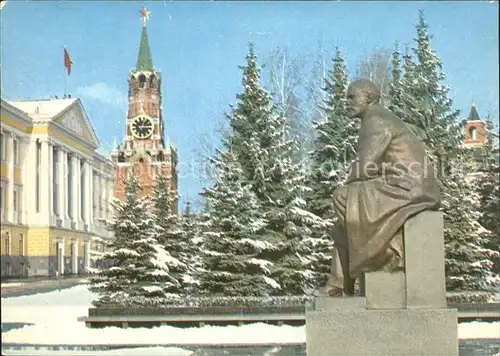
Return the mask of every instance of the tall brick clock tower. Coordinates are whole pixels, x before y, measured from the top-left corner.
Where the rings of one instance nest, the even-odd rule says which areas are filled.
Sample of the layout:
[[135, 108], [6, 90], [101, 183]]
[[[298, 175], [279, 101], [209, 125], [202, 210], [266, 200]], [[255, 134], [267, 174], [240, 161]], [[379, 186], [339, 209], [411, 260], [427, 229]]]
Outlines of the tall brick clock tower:
[[[142, 188], [141, 196], [153, 194], [156, 176], [161, 172], [166, 176], [170, 183], [171, 192], [177, 197], [177, 153], [175, 147], [165, 142], [164, 123], [162, 116], [161, 73], [154, 69], [147, 34], [147, 22], [149, 18], [149, 12], [144, 8], [140, 12], [143, 25], [140, 45], [136, 68], [128, 74], [129, 87], [128, 94], [128, 110], [125, 131], [125, 140], [112, 151], [111, 155], [118, 168], [115, 186], [115, 198], [124, 199], [124, 183], [129, 174], [133, 174], [138, 178]], [[177, 213], [177, 198], [172, 209]]]

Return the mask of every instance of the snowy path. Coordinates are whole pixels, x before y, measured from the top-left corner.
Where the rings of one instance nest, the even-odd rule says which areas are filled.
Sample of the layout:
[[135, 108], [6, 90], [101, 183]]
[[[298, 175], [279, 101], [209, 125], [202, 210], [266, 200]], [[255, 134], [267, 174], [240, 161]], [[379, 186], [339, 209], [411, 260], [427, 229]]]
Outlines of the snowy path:
[[[46, 350], [30, 350], [28, 355], [39, 356], [46, 356], [51, 354], [64, 356], [69, 355], [73, 356], [94, 355], [92, 354], [105, 356], [110, 355], [145, 356], [143, 355], [154, 356], [160, 355], [165, 356], [188, 356], [193, 354], [193, 351], [172, 347], [150, 347], [148, 348], [134, 348], [128, 349], [106, 350], [102, 350], [94, 352], [75, 350], [65, 350], [58, 353], [57, 351], [49, 352]], [[26, 350], [10, 350], [3, 354], [7, 355], [27, 356]]]
[[2, 338], [4, 343], [15, 343], [55, 345], [59, 344], [76, 345], [132, 344], [137, 345], [160, 344], [241, 344], [296, 343], [305, 342], [305, 332], [304, 327], [283, 326], [279, 327], [265, 324], [256, 324], [241, 326], [229, 326], [225, 327], [207, 326], [200, 328], [188, 328], [184, 329], [167, 326], [156, 327], [151, 329], [143, 328], [136, 328], [124, 329], [113, 327], [101, 329], [88, 329], [83, 322], [76, 321], [78, 317], [87, 315], [94, 295], [84, 286], [77, 286], [69, 289], [34, 295], [2, 299], [2, 323], [19, 322], [31, 323], [36, 324], [3, 333]]
[[[87, 315], [87, 310], [91, 305], [93, 295], [85, 286], [81, 285], [64, 290], [27, 296], [8, 298], [2, 298], [2, 323], [24, 322], [35, 324], [2, 333], [2, 342], [10, 344], [74, 345], [106, 345], [113, 344], [146, 345], [151, 344], [155, 345], [236, 344], [274, 344], [305, 343], [305, 327], [279, 326], [274, 326], [261, 323], [241, 326], [227, 326], [223, 327], [209, 326], [182, 329], [169, 326], [156, 327], [151, 329], [141, 328], [134, 328], [124, 329], [113, 327], [109, 327], [102, 329], [92, 329], [86, 328], [84, 323], [76, 321], [78, 317]], [[471, 322], [459, 324], [459, 338], [463, 339], [480, 338], [500, 338], [500, 322], [490, 323]]]

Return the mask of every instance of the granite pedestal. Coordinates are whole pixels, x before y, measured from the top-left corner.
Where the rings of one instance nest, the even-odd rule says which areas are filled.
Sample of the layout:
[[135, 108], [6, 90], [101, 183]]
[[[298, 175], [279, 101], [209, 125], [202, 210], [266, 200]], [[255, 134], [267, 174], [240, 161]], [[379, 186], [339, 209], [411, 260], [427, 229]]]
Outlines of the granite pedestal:
[[405, 272], [374, 272], [365, 274], [365, 297], [317, 298], [315, 304], [315, 311], [306, 311], [306, 339], [308, 356], [360, 355], [369, 356], [458, 356], [458, 342], [457, 337], [458, 325], [456, 309], [447, 309], [445, 295], [443, 221], [441, 212], [425, 211], [409, 219], [404, 226]]

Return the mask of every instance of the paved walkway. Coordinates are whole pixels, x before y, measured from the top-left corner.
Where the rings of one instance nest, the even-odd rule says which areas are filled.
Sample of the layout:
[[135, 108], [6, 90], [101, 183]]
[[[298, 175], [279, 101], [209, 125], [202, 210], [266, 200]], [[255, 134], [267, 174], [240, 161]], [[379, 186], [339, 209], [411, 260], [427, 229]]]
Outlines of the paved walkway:
[[41, 278], [33, 279], [25, 279], [2, 281], [1, 288], [1, 297], [13, 297], [38, 293], [48, 292], [62, 288], [68, 288], [83, 283], [89, 276], [76, 276], [74, 277], [70, 277], [59, 279], [51, 278], [53, 279], [39, 279]]

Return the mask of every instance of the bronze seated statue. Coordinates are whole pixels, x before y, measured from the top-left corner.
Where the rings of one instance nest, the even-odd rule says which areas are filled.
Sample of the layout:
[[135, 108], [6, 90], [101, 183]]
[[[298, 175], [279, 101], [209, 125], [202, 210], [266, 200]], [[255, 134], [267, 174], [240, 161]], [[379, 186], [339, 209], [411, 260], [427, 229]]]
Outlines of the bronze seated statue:
[[327, 283], [316, 295], [325, 296], [354, 295], [354, 281], [367, 272], [404, 270], [403, 225], [408, 218], [424, 210], [436, 209], [440, 199], [440, 193], [433, 167], [425, 151], [424, 145], [402, 121], [390, 111], [379, 104], [380, 91], [371, 81], [361, 79], [350, 84], [347, 91], [347, 105], [350, 118], [359, 118], [361, 122], [356, 160], [352, 164], [348, 178], [345, 184], [336, 189], [333, 196], [335, 209], [338, 220], [332, 234], [335, 244], [331, 266], [331, 273]]

